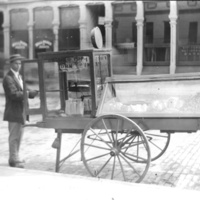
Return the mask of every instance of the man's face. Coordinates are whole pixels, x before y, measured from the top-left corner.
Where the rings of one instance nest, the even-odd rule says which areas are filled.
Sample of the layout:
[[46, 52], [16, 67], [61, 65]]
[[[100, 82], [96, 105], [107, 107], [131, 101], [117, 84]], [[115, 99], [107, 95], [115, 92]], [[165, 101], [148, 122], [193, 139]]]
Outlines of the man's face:
[[19, 72], [21, 68], [21, 60], [17, 60], [11, 63], [11, 67], [14, 71]]

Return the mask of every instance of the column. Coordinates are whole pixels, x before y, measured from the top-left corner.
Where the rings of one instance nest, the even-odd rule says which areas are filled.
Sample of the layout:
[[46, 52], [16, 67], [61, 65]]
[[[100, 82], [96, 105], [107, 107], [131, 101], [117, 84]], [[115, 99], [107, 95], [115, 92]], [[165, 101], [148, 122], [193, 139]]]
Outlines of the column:
[[53, 24], [53, 28], [54, 38], [53, 51], [55, 52], [59, 51], [59, 34], [58, 36], [59, 32], [59, 24], [57, 23], [58, 24]]
[[105, 2], [105, 19], [104, 23], [105, 27], [105, 46], [106, 48], [111, 49], [112, 47], [112, 28], [113, 14], [112, 3], [110, 1], [106, 1], [108, 2]]
[[136, 1], [137, 5], [137, 13], [136, 17], [137, 33], [137, 62], [136, 71], [137, 75], [141, 75], [143, 67], [143, 34], [144, 18], [144, 6], [142, 1]]
[[29, 14], [29, 21], [27, 25], [28, 25], [28, 35], [29, 39], [28, 37], [29, 43], [29, 59], [33, 59], [34, 54], [33, 53], [34, 48], [33, 37], [34, 37], [33, 30], [34, 25], [33, 14], [33, 9], [30, 9], [28, 10]]
[[87, 47], [87, 26], [86, 17], [87, 13], [86, 6], [83, 1], [82, 3], [81, 1], [80, 6], [80, 17], [79, 21], [80, 37], [80, 49], [86, 49]]
[[53, 51], [55, 52], [59, 51], [59, 27], [60, 23], [59, 14], [59, 8], [57, 7], [53, 7], [53, 10], [54, 18], [52, 23], [53, 27], [54, 38]]
[[10, 14], [9, 10], [5, 10], [4, 13], [4, 22], [3, 26], [4, 40], [4, 54], [5, 58], [8, 58], [10, 55]]
[[178, 16], [177, 5], [177, 1], [170, 1], [170, 12], [169, 16], [171, 29], [170, 42], [170, 74], [174, 74], [176, 70], [176, 42], [177, 26], [177, 20]]

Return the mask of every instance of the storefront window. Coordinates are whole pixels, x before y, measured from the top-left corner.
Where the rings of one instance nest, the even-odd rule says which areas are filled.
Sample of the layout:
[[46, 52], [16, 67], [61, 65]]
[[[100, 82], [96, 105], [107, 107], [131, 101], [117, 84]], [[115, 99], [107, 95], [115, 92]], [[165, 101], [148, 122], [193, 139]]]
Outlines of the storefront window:
[[53, 51], [53, 38], [54, 38], [52, 29], [37, 29], [39, 30], [35, 30], [34, 33], [35, 49], [35, 55], [36, 59], [38, 57], [38, 53], [45, 52]]
[[62, 50], [75, 50], [80, 48], [80, 32], [78, 28], [74, 29], [60, 29], [59, 32], [59, 49]]
[[27, 58], [28, 58], [28, 31], [24, 30], [19, 30], [17, 31], [11, 31], [10, 34], [12, 42], [11, 43], [11, 54], [19, 54]]
[[137, 29], [135, 17], [136, 17], [136, 3], [134, 2], [128, 3], [117, 3], [113, 4], [113, 42], [112, 40], [113, 48], [113, 64], [119, 66], [131, 66], [136, 65], [137, 57]]
[[59, 40], [59, 50], [69, 50], [80, 49], [80, 40], [79, 21], [80, 14], [79, 7], [77, 6], [69, 6], [67, 7], [63, 6], [65, 7], [60, 7], [60, 21]]
[[34, 47], [35, 51], [34, 52], [35, 56], [33, 57], [37, 58], [38, 57], [38, 53], [45, 52], [53, 51], [53, 43], [54, 37], [52, 27], [53, 15], [53, 11], [51, 7], [41, 7], [39, 8], [35, 8], [34, 11], [35, 28], [34, 31]]
[[28, 31], [27, 26], [29, 17], [28, 16], [28, 10], [24, 9], [13, 9], [15, 10], [11, 10], [10, 15], [11, 31], [10, 29], [11, 45], [11, 54], [14, 54], [18, 53], [27, 58], [28, 58]]
[[189, 64], [192, 65], [199, 65], [200, 63], [200, 26], [199, 22], [200, 16], [200, 3], [197, 1], [178, 1], [178, 13], [179, 17], [178, 22], [178, 50], [177, 48], [178, 54], [178, 64], [181, 65]]
[[0, 52], [3, 52], [3, 45], [4, 47], [3, 43], [4, 39], [3, 38], [3, 14], [4, 13], [0, 12]]
[[169, 65], [170, 55], [170, 31], [169, 10], [169, 2], [165, 1], [161, 1], [163, 2], [145, 2], [144, 5], [145, 14], [144, 27], [144, 64], [147, 65], [153, 65], [151, 64], [160, 65]]

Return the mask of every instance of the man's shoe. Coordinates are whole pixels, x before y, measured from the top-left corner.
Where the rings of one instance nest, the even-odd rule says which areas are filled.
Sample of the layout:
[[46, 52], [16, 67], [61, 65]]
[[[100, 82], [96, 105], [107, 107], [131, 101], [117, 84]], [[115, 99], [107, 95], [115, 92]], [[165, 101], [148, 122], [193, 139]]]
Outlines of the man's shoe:
[[9, 161], [9, 166], [12, 167], [20, 168], [24, 168], [24, 165], [22, 163], [18, 162], [13, 162]]

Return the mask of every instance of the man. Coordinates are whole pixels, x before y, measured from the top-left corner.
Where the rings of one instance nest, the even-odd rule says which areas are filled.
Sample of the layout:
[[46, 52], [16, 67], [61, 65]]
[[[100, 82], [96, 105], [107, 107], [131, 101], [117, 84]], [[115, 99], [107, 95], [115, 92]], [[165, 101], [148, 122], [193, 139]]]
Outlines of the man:
[[[25, 115], [24, 110], [23, 89], [23, 85], [21, 77], [19, 73], [19, 72], [21, 68], [21, 62], [23, 58], [20, 54], [16, 54], [11, 56], [9, 60], [10, 64], [10, 69], [6, 75], [3, 80], [3, 87], [4, 89], [6, 102], [5, 107], [4, 116], [3, 120], [8, 121], [9, 139], [9, 165], [12, 167], [24, 168], [24, 160], [20, 160], [19, 155], [19, 151], [21, 142], [23, 135], [24, 130], [23, 126], [25, 123], [26, 118]], [[28, 96], [29, 98], [33, 98], [37, 95], [38, 91], [28, 91]]]

